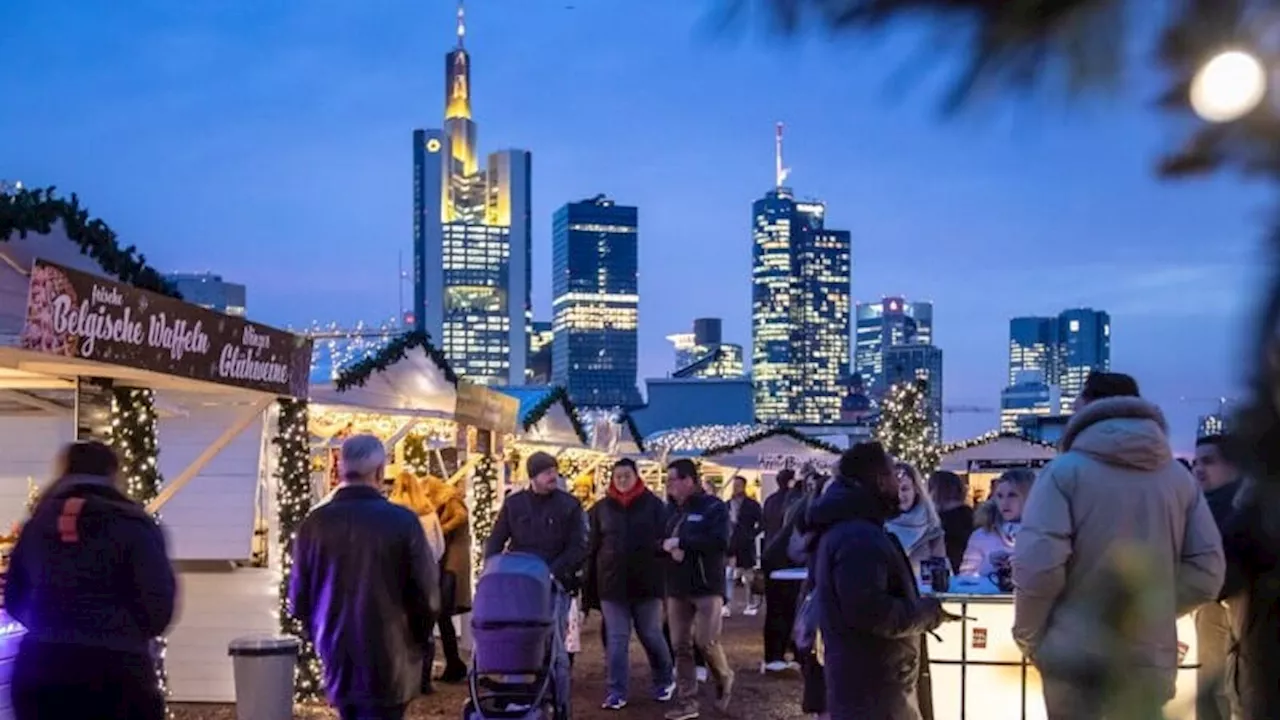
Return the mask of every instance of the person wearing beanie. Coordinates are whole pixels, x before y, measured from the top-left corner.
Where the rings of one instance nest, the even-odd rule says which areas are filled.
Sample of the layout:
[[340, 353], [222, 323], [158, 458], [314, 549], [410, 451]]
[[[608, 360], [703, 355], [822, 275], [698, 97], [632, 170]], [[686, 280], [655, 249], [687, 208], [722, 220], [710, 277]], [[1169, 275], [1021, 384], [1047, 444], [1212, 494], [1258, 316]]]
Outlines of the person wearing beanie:
[[[544, 452], [534, 452], [526, 461], [529, 487], [509, 495], [502, 505], [492, 531], [484, 546], [486, 560], [505, 551], [528, 553], [539, 556], [547, 562], [560, 587], [556, 595], [556, 609], [563, 636], [567, 631], [571, 601], [570, 595], [577, 587], [576, 577], [587, 555], [587, 521], [582, 506], [576, 498], [559, 487], [558, 463], [554, 457]], [[569, 698], [569, 658], [563, 643], [559, 643], [554, 660], [563, 669], [555, 676], [566, 685], [558, 689], [558, 697]]]

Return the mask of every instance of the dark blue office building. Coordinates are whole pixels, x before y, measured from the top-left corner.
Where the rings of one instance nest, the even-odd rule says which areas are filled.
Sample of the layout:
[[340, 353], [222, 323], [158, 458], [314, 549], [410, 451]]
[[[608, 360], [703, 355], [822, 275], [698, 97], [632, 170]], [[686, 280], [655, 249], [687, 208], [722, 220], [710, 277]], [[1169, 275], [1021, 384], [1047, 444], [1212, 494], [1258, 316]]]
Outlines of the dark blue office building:
[[555, 213], [553, 223], [553, 314], [552, 382], [565, 387], [576, 405], [588, 407], [637, 407], [642, 404], [637, 387], [638, 373], [638, 208], [618, 205], [603, 195], [566, 205]]
[[1108, 313], [1090, 308], [1067, 309], [1055, 317], [1021, 317], [1010, 320], [1009, 355], [1009, 382], [1011, 387], [1020, 383], [1029, 371], [1038, 373], [1046, 385], [1055, 386], [1060, 389], [1059, 412], [1070, 413], [1075, 399], [1092, 371], [1110, 371], [1110, 317]]

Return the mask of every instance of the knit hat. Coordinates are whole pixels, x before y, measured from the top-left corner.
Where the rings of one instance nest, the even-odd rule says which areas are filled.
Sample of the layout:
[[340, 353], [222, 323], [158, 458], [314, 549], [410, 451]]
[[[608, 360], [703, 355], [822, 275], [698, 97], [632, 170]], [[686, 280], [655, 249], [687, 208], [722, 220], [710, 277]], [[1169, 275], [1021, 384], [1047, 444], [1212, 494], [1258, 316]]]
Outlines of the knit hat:
[[535, 477], [548, 469], [557, 468], [558, 464], [555, 458], [548, 453], [539, 451], [534, 453], [527, 458], [526, 463], [527, 474], [529, 478]]

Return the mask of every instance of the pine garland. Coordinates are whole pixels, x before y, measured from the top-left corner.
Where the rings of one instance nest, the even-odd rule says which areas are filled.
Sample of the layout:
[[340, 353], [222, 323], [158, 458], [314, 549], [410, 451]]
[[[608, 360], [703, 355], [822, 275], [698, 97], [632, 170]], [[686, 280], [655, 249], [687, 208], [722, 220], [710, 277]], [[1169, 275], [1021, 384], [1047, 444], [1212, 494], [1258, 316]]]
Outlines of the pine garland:
[[557, 386], [551, 390], [534, 406], [526, 413], [522, 419], [523, 430], [528, 431], [536, 425], [556, 404], [561, 404], [569, 418], [575, 433], [583, 444], [588, 443], [588, 435], [583, 425], [576, 408], [570, 398], [569, 394], [563, 386]]
[[941, 446], [940, 455], [945, 456], [955, 452], [975, 447], [1001, 439], [1013, 439], [1049, 449], [1058, 450], [1056, 443], [1045, 442], [1021, 433], [993, 431], [979, 436]]
[[900, 460], [911, 464], [925, 477], [936, 470], [941, 459], [942, 449], [936, 440], [936, 433], [930, 414], [926, 387], [922, 381], [896, 384], [889, 388], [882, 402], [880, 416], [875, 428], [875, 438], [884, 445], [887, 452]]
[[288, 610], [288, 591], [292, 573], [293, 544], [298, 527], [309, 512], [312, 504], [310, 444], [308, 425], [308, 406], [305, 400], [280, 399], [277, 434], [272, 441], [278, 452], [276, 475], [282, 574], [279, 589], [278, 617], [282, 633], [298, 637], [301, 641], [295, 677], [294, 697], [296, 702], [315, 702], [323, 697], [323, 676], [321, 664], [307, 629]]
[[356, 387], [362, 387], [372, 375], [386, 370], [406, 357], [410, 350], [421, 347], [442, 371], [449, 382], [456, 386], [458, 382], [458, 377], [443, 353], [432, 345], [429, 335], [423, 331], [413, 330], [393, 339], [379, 351], [352, 364], [338, 373], [335, 382], [335, 388], [340, 392]]
[[[163, 483], [158, 464], [157, 419], [154, 407], [154, 393], [151, 389], [120, 387], [113, 387], [112, 395], [111, 445], [120, 459], [120, 471], [125, 480], [125, 492], [132, 499], [145, 507], [157, 496]], [[165, 663], [167, 641], [163, 636], [155, 639], [157, 684], [166, 702], [170, 694]], [[166, 708], [166, 717], [173, 718], [172, 712]]]
[[803, 444], [816, 449], [836, 454], [841, 452], [840, 448], [819, 439], [804, 434], [789, 426], [780, 425], [768, 427], [750, 434], [736, 442], [706, 449], [703, 456], [713, 456], [729, 454], [752, 444], [771, 437], [781, 436], [795, 439]]
[[484, 547], [493, 530], [498, 509], [497, 486], [498, 482], [497, 467], [492, 457], [485, 455], [475, 465], [468, 487], [466, 496], [470, 515], [470, 522], [473, 539], [472, 549], [473, 555], [472, 562], [473, 584], [484, 563]]
[[79, 246], [81, 253], [94, 259], [104, 272], [132, 286], [181, 300], [181, 295], [157, 270], [147, 265], [146, 258], [132, 245], [122, 249], [118, 243], [117, 234], [100, 219], [90, 217], [89, 212], [81, 206], [77, 195], [72, 194], [69, 201], [57, 197], [53, 186], [42, 190], [19, 189], [11, 193], [0, 190], [0, 242], [7, 242], [15, 232], [24, 239], [29, 233], [48, 234], [60, 220], [68, 238]]

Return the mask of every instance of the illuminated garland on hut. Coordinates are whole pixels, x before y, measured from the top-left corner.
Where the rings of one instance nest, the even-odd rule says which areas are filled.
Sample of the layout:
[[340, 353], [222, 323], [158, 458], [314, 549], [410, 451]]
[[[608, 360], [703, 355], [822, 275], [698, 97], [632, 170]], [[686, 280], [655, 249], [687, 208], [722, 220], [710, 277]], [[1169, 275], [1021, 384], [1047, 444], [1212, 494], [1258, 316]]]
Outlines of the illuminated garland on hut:
[[565, 411], [577, 436], [585, 445], [588, 441], [588, 435], [577, 410], [573, 404], [567, 391], [563, 387], [557, 386], [549, 391], [545, 396], [524, 415], [521, 421], [523, 430], [529, 431], [557, 404], [561, 405]]
[[282, 399], [279, 403], [278, 431], [272, 442], [277, 450], [277, 501], [279, 517], [279, 543], [281, 550], [281, 580], [279, 588], [278, 615], [281, 631], [299, 638], [301, 642], [295, 675], [294, 694], [297, 702], [313, 702], [322, 698], [322, 668], [316, 651], [300, 621], [290, 613], [287, 600], [292, 571], [293, 544], [298, 527], [310, 511], [312, 503], [310, 443], [308, 425], [308, 407], [306, 401]]
[[81, 207], [78, 195], [72, 194], [69, 201], [56, 196], [54, 187], [34, 190], [19, 189], [12, 193], [0, 191], [0, 242], [7, 242], [14, 232], [24, 239], [28, 233], [48, 234], [59, 220], [69, 240], [79, 247], [82, 253], [94, 259], [107, 274], [135, 287], [180, 299], [181, 295], [157, 270], [147, 265], [145, 257], [132, 245], [122, 249], [118, 243], [116, 233], [100, 219], [90, 217], [89, 212]]
[[[158, 466], [157, 418], [154, 406], [154, 393], [151, 389], [117, 387], [112, 389], [111, 445], [119, 457], [121, 474], [125, 481], [125, 493], [144, 507], [158, 496], [163, 479]], [[165, 664], [167, 641], [162, 637], [155, 639], [156, 648], [155, 661], [158, 687], [166, 701], [170, 694]], [[172, 712], [166, 709], [166, 717], [172, 717]]]
[[484, 455], [475, 465], [466, 493], [473, 539], [472, 546], [473, 557], [472, 564], [473, 582], [484, 563], [484, 547], [493, 530], [498, 510], [497, 488], [498, 482], [497, 465], [490, 456]]
[[409, 352], [415, 348], [420, 348], [439, 366], [448, 382], [456, 386], [459, 379], [442, 352], [433, 345], [427, 333], [415, 330], [404, 334], [392, 340], [378, 352], [362, 359], [339, 372], [335, 380], [335, 387], [339, 392], [354, 387], [362, 387], [373, 374], [384, 371], [405, 358]]

